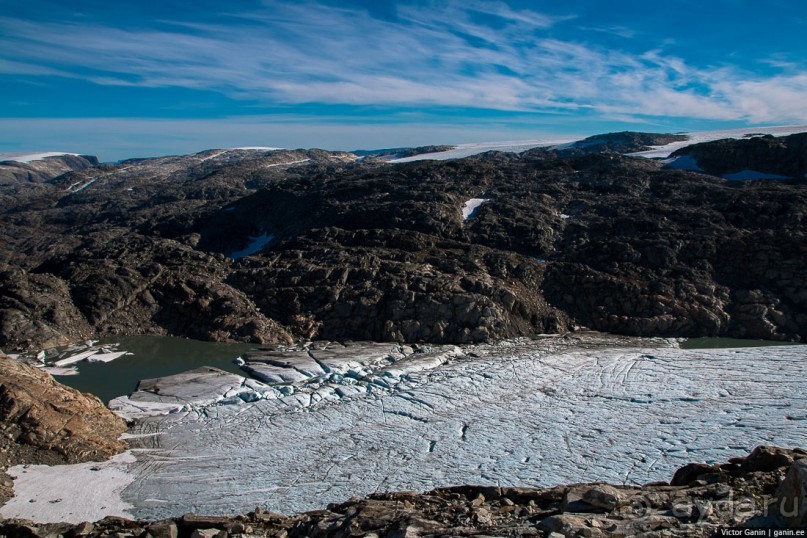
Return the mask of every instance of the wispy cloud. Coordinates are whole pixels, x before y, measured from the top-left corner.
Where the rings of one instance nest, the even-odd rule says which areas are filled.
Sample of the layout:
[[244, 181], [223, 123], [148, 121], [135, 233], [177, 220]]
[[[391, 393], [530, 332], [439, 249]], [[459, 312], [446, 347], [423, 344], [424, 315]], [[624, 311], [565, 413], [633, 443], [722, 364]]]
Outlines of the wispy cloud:
[[[267, 0], [255, 11], [222, 13], [219, 24], [184, 20], [162, 21], [149, 29], [78, 22], [36, 22], [0, 16], [0, 46], [7, 58], [0, 62], [0, 73], [77, 77], [100, 84], [211, 89], [233, 96], [276, 103], [327, 103], [410, 106], [440, 105], [537, 112], [587, 109], [618, 118], [664, 116], [775, 123], [807, 120], [807, 74], [791, 67], [786, 73], [767, 78], [731, 67], [703, 69], [660, 51], [627, 52], [549, 37], [548, 30], [564, 21], [529, 9], [515, 9], [503, 1], [483, 0], [401, 4], [394, 19], [382, 19], [360, 9], [334, 8], [310, 1], [295, 3]], [[631, 28], [614, 27], [602, 29], [630, 38]]]

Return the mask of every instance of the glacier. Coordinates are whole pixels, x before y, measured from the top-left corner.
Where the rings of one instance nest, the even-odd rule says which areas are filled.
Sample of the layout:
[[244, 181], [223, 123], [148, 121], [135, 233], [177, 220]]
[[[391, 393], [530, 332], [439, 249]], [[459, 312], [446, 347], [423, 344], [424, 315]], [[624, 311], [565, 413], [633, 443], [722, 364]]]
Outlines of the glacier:
[[[265, 356], [247, 357], [244, 367], [262, 365], [275, 369], [264, 379], [279, 381], [259, 399], [231, 398], [214, 405], [188, 405], [169, 414], [146, 417], [137, 422], [130, 435], [132, 461], [124, 460], [113, 469], [130, 477], [115, 506], [127, 506], [132, 517], [154, 519], [186, 513], [225, 514], [242, 513], [258, 507], [287, 514], [324, 507], [328, 503], [386, 490], [422, 490], [457, 484], [540, 486], [589, 481], [635, 484], [670, 479], [675, 469], [691, 461], [716, 462], [746, 453], [758, 445], [799, 446], [807, 436], [807, 346], [693, 350], [681, 350], [665, 339], [601, 339], [573, 336], [466, 346], [398, 346], [394, 344], [318, 344], [271, 351]], [[2, 510], [4, 517], [47, 518], [48, 502], [14, 503], [28, 512]], [[14, 485], [18, 499], [41, 498], [45, 493]], [[60, 476], [60, 466], [27, 471]], [[76, 492], [58, 491], [60, 497], [80, 494], [86, 483], [75, 483]], [[282, 377], [283, 368], [300, 374]]]

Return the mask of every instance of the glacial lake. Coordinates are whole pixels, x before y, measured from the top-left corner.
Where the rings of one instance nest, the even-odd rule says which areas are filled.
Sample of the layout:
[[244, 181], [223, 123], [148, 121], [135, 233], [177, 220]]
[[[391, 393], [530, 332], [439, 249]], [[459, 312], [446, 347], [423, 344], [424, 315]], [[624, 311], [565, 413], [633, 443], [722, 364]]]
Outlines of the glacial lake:
[[117, 350], [131, 353], [108, 363], [91, 363], [82, 361], [76, 365], [79, 371], [79, 375], [57, 376], [58, 381], [77, 390], [94, 394], [106, 403], [114, 397], [131, 394], [135, 389], [139, 380], [167, 376], [204, 366], [210, 366], [241, 375], [245, 374], [232, 361], [244, 353], [258, 348], [259, 344], [239, 344], [197, 341], [178, 337], [158, 336], [125, 336], [102, 339], [98, 345], [106, 345], [119, 344]]

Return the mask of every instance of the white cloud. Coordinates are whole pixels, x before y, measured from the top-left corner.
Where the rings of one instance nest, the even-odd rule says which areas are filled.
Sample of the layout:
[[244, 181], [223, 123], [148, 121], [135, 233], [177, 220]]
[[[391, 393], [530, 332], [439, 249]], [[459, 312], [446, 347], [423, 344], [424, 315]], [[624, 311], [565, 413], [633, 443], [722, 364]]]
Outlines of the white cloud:
[[[700, 69], [656, 49], [638, 54], [547, 37], [546, 30], [560, 21], [532, 10], [516, 10], [503, 1], [479, 0], [464, 2], [456, 0], [398, 7], [398, 21], [377, 19], [364, 10], [327, 7], [312, 1], [293, 3], [266, 0], [256, 12], [223, 14], [221, 24], [161, 21], [161, 27], [146, 30], [71, 22], [33, 22], [0, 17], [0, 48], [12, 52], [0, 64], [0, 73], [67, 75], [107, 85], [173, 86], [215, 90], [234, 96], [275, 103], [327, 103], [418, 106], [439, 105], [542, 112], [555, 110], [594, 109], [604, 114], [635, 117], [664, 116], [777, 123], [807, 121], [807, 74], [791, 69], [788, 74], [765, 78], [730, 68]], [[620, 28], [614, 30], [630, 36], [630, 29]]]

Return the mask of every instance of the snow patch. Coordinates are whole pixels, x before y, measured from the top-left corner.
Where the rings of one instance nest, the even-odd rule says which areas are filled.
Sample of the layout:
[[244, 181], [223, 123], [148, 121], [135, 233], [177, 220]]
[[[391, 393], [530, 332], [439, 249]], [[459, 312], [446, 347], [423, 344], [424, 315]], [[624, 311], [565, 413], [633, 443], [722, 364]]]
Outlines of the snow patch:
[[202, 158], [200, 162], [203, 162], [214, 159], [226, 153], [226, 151], [219, 151], [221, 152], [215, 153], [206, 157]]
[[667, 168], [683, 170], [687, 170], [699, 172], [703, 172], [703, 169], [699, 165], [696, 159], [690, 155], [682, 155], [682, 156], [666, 159], [662, 161]]
[[206, 157], [202, 158], [200, 162], [202, 162], [210, 160], [226, 154], [231, 151], [275, 151], [284, 149], [285, 148], [271, 147], [265, 147], [256, 146], [252, 147], [237, 147], [225, 149], [217, 152]]
[[250, 236], [248, 245], [242, 250], [233, 252], [228, 256], [233, 259], [239, 259], [257, 253], [274, 240], [274, 234], [267, 234], [265, 233], [258, 236]]
[[307, 159], [304, 159], [293, 161], [282, 163], [278, 163], [270, 164], [266, 165], [266, 168], [276, 167], [283, 166], [289, 166], [294, 164], [298, 164], [307, 162], [311, 160], [310, 158], [305, 158]]
[[119, 516], [132, 519], [132, 506], [121, 499], [121, 492], [134, 481], [135, 476], [129, 473], [129, 467], [137, 459], [128, 451], [114, 457], [108, 461], [56, 466], [38, 465], [20, 465], [12, 467], [6, 472], [14, 478], [14, 497], [0, 509], [0, 515], [6, 518], [17, 518], [32, 519], [39, 523], [51, 523], [64, 522], [76, 524], [86, 521], [96, 521], [108, 516]]
[[94, 183], [95, 183], [96, 179], [97, 178], [90, 178], [87, 182], [83, 184], [71, 192], [76, 193], [81, 191], [85, 189]]
[[78, 156], [78, 153], [62, 152], [43, 152], [39, 153], [4, 153], [0, 154], [0, 161], [13, 161], [21, 163], [29, 163], [32, 161], [42, 160], [49, 157], [66, 156]]
[[790, 177], [774, 174], [747, 169], [742, 171], [723, 175], [723, 179], [736, 180], [753, 180], [765, 179], [784, 180]]
[[471, 199], [466, 201], [464, 204], [462, 211], [463, 216], [463, 220], [468, 220], [472, 218], [477, 208], [491, 199], [475, 198]]

